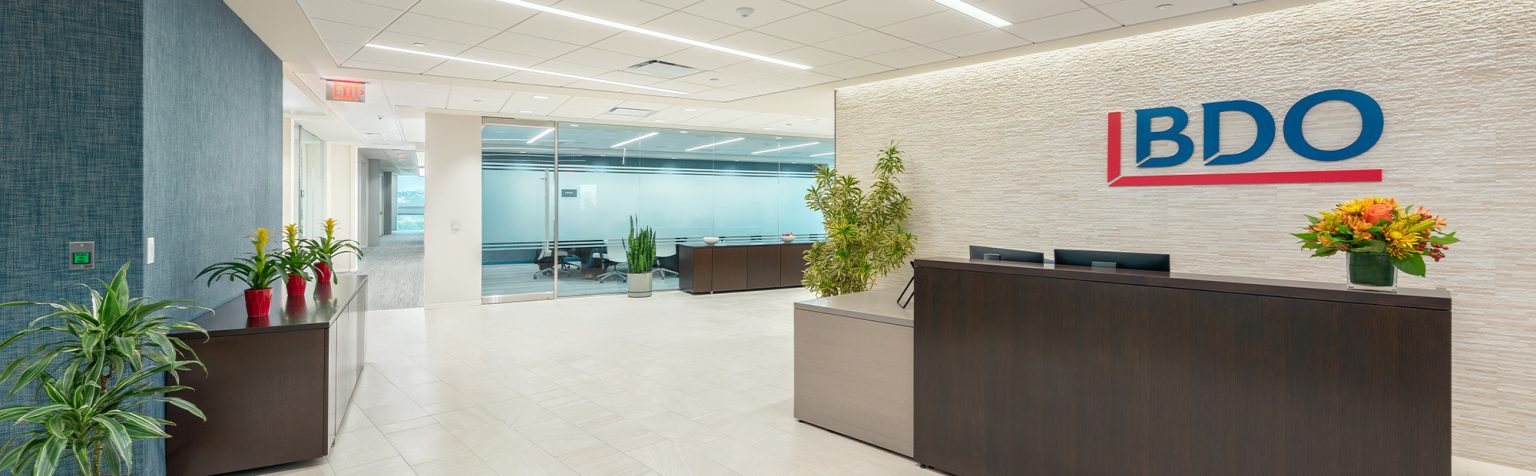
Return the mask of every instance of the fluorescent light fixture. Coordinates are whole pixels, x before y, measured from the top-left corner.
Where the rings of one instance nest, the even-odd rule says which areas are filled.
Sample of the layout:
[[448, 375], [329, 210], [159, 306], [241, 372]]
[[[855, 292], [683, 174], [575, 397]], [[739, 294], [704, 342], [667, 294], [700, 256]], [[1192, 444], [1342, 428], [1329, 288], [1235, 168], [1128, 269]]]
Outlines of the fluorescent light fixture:
[[685, 150], [685, 152], [689, 152], [701, 149], [709, 148], [713, 147], [745, 140], [744, 136], [709, 144], [698, 146], [691, 148]]
[[510, 65], [440, 54], [406, 49], [370, 43], [364, 46], [371, 48], [410, 54], [432, 57], [441, 59], [502, 68], [533, 73], [601, 83], [619, 86], [679, 95], [688, 95], [685, 92], [589, 77]]
[[603, 19], [522, 0], [497, 0], [503, 3], [527, 8], [564, 17], [619, 29], [644, 35], [713, 50], [734, 55], [804, 70], [812, 69], [809, 66], [779, 59], [673, 35]]
[[1009, 21], [969, 4], [962, 0], [933, 0], [936, 2], [971, 17], [998, 28], [1005, 27], [1011, 25]]
[[659, 132], [651, 132], [619, 143], [610, 146], [610, 148], [618, 148], [634, 142], [638, 141], [655, 136], [659, 134]]
[[539, 95], [535, 95], [531, 98], [538, 100], [547, 100], [551, 98], [549, 96]]
[[825, 153], [815, 154], [808, 156], [811, 157], [819, 157], [832, 155], [835, 153], [833, 152], [827, 152]]
[[543, 131], [527, 141], [526, 144], [532, 144], [537, 141], [554, 132], [555, 128], [547, 128], [543, 130]]
[[752, 152], [751, 154], [754, 155], [781, 151], [805, 147], [821, 144], [819, 142], [809, 142], [800, 144]]

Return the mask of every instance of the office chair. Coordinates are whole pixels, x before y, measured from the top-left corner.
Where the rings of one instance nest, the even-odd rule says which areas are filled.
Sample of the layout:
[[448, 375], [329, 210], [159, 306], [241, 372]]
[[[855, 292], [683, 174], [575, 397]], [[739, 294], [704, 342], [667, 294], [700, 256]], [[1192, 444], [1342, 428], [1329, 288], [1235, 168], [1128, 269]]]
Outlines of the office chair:
[[[626, 249], [623, 239], [609, 239], [605, 250], [602, 254], [603, 263], [605, 268], [610, 268], [612, 269], [597, 276], [594, 280], [599, 283], [604, 282], [610, 278], [616, 278], [623, 282], [627, 282], [627, 274], [628, 270]], [[619, 269], [624, 267], [623, 272]]]
[[549, 243], [545, 243], [544, 248], [540, 250], [539, 254], [534, 262], [538, 268], [531, 278], [537, 279], [541, 276], [551, 276], [552, 278], [557, 267], [562, 272], [569, 271], [575, 269], [575, 265], [569, 262], [565, 261], [566, 253], [562, 251], [555, 251], [551, 250]]
[[675, 241], [674, 242], [658, 244], [656, 255], [656, 265], [653, 269], [653, 274], [664, 278], [670, 275], [674, 277], [679, 276], [677, 271], [664, 266], [668, 261], [672, 262], [672, 268], [677, 266], [674, 260], [666, 260], [669, 258], [674, 258], [677, 254], [677, 245]]

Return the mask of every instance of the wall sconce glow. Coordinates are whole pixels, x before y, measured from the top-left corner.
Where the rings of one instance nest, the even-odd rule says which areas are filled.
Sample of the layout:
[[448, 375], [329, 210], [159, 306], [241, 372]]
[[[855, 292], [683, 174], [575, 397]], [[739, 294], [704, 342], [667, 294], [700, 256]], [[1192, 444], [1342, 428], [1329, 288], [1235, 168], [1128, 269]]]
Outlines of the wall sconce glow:
[[1010, 26], [1011, 22], [985, 11], [962, 0], [934, 0], [934, 1], [966, 15], [998, 28]]
[[396, 52], [425, 56], [447, 60], [502, 68], [533, 73], [601, 83], [631, 88], [647, 90], [678, 95], [687, 95], [686, 92], [595, 78], [530, 68], [509, 65], [485, 61], [393, 47], [375, 44], [367, 44], [366, 47]]
[[818, 157], [829, 156], [834, 154], [834, 152], [827, 152], [825, 153], [815, 154], [808, 156], [811, 157]]
[[795, 149], [820, 144], [820, 142], [809, 142], [800, 144], [782, 147], [753, 152], [750, 154], [755, 155], [781, 151]]
[[526, 142], [528, 144], [532, 144], [555, 131], [555, 128], [547, 128]]
[[619, 143], [610, 146], [610, 148], [618, 148], [634, 142], [638, 141], [655, 136], [659, 134], [659, 132], [651, 132]]
[[694, 148], [685, 149], [685, 152], [689, 152], [701, 149], [709, 148], [713, 147], [745, 140], [744, 136], [709, 144], [693, 147]]
[[812, 69], [810, 66], [743, 51], [642, 28], [547, 6], [522, 0], [497, 0], [503, 3], [527, 8], [564, 17], [619, 29], [653, 37], [681, 43], [757, 60], [804, 70]]

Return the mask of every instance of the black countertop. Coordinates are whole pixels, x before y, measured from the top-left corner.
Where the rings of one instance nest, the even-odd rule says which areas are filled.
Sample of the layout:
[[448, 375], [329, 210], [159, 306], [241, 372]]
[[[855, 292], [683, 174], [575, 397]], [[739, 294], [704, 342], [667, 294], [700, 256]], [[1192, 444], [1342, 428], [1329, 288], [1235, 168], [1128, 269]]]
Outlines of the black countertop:
[[347, 307], [367, 282], [367, 275], [346, 274], [337, 276], [338, 283], [331, 285], [328, 293], [314, 282], [308, 284], [305, 295], [288, 297], [283, 281], [274, 284], [272, 301], [269, 315], [261, 318], [248, 318], [243, 295], [215, 308], [214, 312], [197, 317], [192, 321], [207, 330], [210, 336], [233, 335], [272, 332], [281, 332], [328, 327], [340, 316], [339, 312]]
[[677, 245], [680, 247], [701, 248], [722, 248], [743, 247], [766, 246], [801, 245], [809, 245], [817, 242], [813, 240], [797, 240], [791, 242], [775, 241], [750, 242], [744, 243], [720, 243], [713, 245], [709, 245], [702, 242], [682, 243]]

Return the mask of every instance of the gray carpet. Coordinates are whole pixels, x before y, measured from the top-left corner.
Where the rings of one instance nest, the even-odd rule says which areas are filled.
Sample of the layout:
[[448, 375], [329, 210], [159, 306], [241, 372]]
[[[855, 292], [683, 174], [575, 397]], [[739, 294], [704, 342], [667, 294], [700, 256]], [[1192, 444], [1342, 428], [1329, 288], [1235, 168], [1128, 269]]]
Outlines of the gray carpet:
[[360, 272], [370, 275], [368, 294], [368, 308], [375, 310], [423, 307], [423, 237], [421, 233], [398, 232], [394, 234], [381, 236], [379, 244], [364, 250], [365, 256], [360, 265]]

